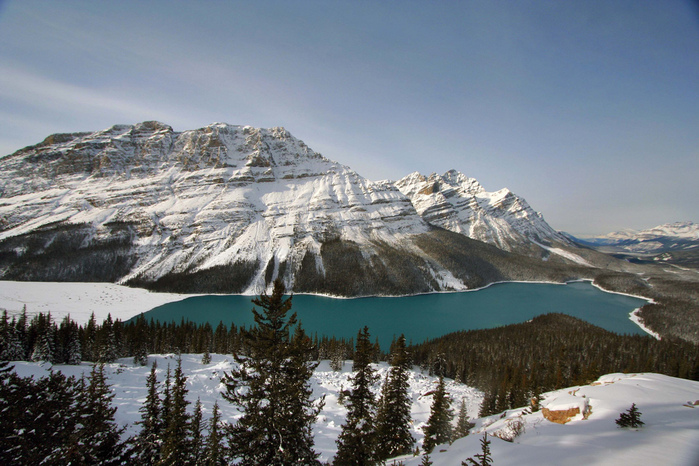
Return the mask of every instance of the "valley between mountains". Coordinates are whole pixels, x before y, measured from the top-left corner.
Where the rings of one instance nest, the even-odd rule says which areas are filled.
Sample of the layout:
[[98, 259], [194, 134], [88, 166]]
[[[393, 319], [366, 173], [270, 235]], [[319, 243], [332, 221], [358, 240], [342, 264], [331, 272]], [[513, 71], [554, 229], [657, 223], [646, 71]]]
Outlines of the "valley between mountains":
[[440, 291], [459, 291], [510, 280], [562, 282], [573, 279], [592, 279], [607, 289], [653, 298], [658, 304], [645, 306], [640, 315], [648, 326], [662, 334], [699, 342], [699, 275], [691, 269], [670, 267], [666, 264], [638, 264], [598, 252], [555, 230], [525, 200], [506, 189], [488, 193], [476, 180], [454, 170], [441, 175], [411, 174], [397, 181], [369, 181], [345, 166], [324, 157], [282, 128], [264, 129], [218, 123], [192, 131], [177, 132], [165, 124], [151, 121], [132, 125], [118, 125], [98, 132], [59, 134], [0, 159], [0, 279], [21, 281], [112, 282], [164, 292], [260, 294], [278, 277], [292, 291], [340, 296], [403, 295]]

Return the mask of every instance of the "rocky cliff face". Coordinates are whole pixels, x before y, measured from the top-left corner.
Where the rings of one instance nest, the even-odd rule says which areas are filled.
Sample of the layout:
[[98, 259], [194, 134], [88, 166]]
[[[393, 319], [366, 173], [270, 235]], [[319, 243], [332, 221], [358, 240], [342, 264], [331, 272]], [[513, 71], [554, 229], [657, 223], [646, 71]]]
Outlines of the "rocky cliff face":
[[[264, 129], [218, 124], [180, 133], [159, 122], [146, 122], [132, 126], [115, 126], [104, 131], [55, 135], [0, 160], [0, 278], [30, 280], [86, 280], [117, 281], [156, 289], [260, 293], [274, 278], [282, 278], [291, 290], [350, 295], [400, 294], [449, 289], [462, 289], [526, 273], [557, 274], [536, 264], [517, 269], [495, 248], [487, 249], [462, 235], [484, 240], [511, 251], [516, 241], [530, 238], [543, 241], [557, 234], [521, 200], [504, 190], [489, 196], [476, 182], [454, 172], [421, 180], [414, 174], [397, 184], [369, 182], [347, 167], [326, 159], [281, 128]], [[492, 256], [486, 268], [475, 260], [481, 254]], [[445, 251], [438, 246], [446, 241], [459, 251]], [[446, 237], [435, 225], [460, 234]], [[453, 254], [471, 257], [456, 261]]]
[[553, 243], [570, 244], [566, 238], [551, 228], [545, 221], [540, 213], [534, 211], [525, 200], [506, 189], [488, 193], [474, 178], [469, 178], [453, 169], [443, 175], [433, 174], [425, 176], [415, 172], [398, 181], [396, 185], [401, 192], [410, 198], [417, 211], [427, 222], [483, 242], [489, 243], [508, 251], [515, 251], [527, 248], [534, 242], [549, 245]]

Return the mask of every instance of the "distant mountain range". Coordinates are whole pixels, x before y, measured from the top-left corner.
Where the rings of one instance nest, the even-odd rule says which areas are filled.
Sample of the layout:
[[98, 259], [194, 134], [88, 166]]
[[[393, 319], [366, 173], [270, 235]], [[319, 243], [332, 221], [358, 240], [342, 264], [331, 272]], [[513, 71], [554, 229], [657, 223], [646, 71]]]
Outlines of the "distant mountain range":
[[112, 281], [159, 290], [258, 293], [275, 278], [281, 278], [292, 291], [352, 296], [383, 294], [390, 295], [473, 288], [502, 279], [563, 279], [590, 273], [579, 271], [590, 265], [588, 252], [554, 230], [521, 198], [505, 189], [489, 194], [476, 181], [452, 170], [443, 175], [412, 174], [396, 182], [367, 180], [349, 168], [321, 156], [282, 128], [265, 129], [216, 123], [197, 130], [178, 132], [160, 122], [145, 122], [131, 126], [117, 125], [103, 131], [52, 135], [40, 143], [0, 159], [0, 278], [19, 280], [86, 281]]
[[608, 246], [631, 252], [646, 254], [656, 254], [661, 252], [687, 250], [699, 246], [699, 225], [692, 222], [675, 222], [640, 231], [628, 229], [593, 238], [576, 239], [577, 241], [594, 246]]

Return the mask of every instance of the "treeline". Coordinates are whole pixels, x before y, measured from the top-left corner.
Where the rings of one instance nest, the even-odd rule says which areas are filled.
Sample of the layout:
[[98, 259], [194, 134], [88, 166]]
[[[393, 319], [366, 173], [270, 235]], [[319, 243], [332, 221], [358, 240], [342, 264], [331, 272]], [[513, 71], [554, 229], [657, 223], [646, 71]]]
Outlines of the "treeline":
[[486, 397], [481, 408], [481, 415], [493, 414], [507, 409], [529, 405], [532, 399], [543, 392], [574, 385], [590, 383], [603, 374], [617, 372], [653, 372], [699, 381], [699, 346], [677, 339], [657, 340], [648, 336], [615, 334], [570, 316], [561, 314], [548, 314], [534, 318], [529, 322], [492, 329], [457, 332], [411, 347], [414, 364], [486, 391]]
[[[44, 361], [56, 364], [79, 364], [83, 361], [107, 363], [126, 357], [133, 357], [135, 362], [145, 366], [148, 354], [191, 353], [246, 354], [248, 350], [242, 335], [246, 328], [232, 324], [228, 326], [220, 322], [214, 329], [209, 323], [199, 324], [186, 321], [163, 323], [152, 320], [148, 321], [141, 315], [127, 322], [112, 319], [110, 314], [100, 325], [93, 314], [86, 325], [79, 325], [67, 316], [58, 323], [48, 314], [40, 313], [30, 318], [25, 308], [18, 316], [9, 317], [7, 311], [3, 312], [0, 322], [0, 360], [11, 361]], [[316, 334], [312, 339], [313, 345], [311, 356], [315, 360], [329, 359], [334, 367], [341, 366], [343, 361], [353, 357], [354, 339], [320, 337]], [[387, 357], [381, 352], [377, 341], [374, 345], [375, 350], [374, 361]]]

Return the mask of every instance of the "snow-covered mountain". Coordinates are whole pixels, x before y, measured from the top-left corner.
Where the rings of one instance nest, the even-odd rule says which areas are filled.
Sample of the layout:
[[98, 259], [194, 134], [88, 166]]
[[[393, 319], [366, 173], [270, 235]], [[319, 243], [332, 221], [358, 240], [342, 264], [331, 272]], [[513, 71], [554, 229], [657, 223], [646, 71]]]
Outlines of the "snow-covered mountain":
[[517, 196], [506, 188], [493, 192], [487, 192], [474, 178], [470, 178], [452, 169], [441, 176], [435, 173], [425, 176], [415, 172], [398, 181], [396, 185], [402, 193], [410, 198], [417, 211], [427, 222], [455, 232], [463, 234], [477, 240], [489, 243], [508, 251], [518, 250], [533, 243], [547, 243], [554, 242], [568, 245], [570, 241], [549, 226], [540, 213], [534, 211], [524, 199]]
[[583, 238], [581, 242], [595, 246], [602, 246], [611, 247], [633, 253], [650, 254], [655, 254], [670, 251], [681, 251], [699, 247], [699, 224], [691, 222], [677, 222], [657, 226], [653, 228], [639, 231], [630, 229], [622, 230], [594, 238]]
[[[415, 194], [418, 175], [397, 182], [371, 182], [345, 166], [324, 158], [282, 128], [262, 129], [218, 123], [199, 129], [180, 133], [160, 122], [146, 122], [131, 126], [121, 125], [97, 132], [53, 135], [0, 160], [0, 278], [25, 280], [114, 281], [163, 290], [257, 293], [278, 276], [291, 290], [350, 295], [375, 294], [404, 294], [447, 289], [464, 289], [497, 280], [520, 278], [551, 278], [551, 265], [537, 269], [541, 264], [525, 264], [468, 238], [483, 239], [505, 249], [514, 250], [517, 242], [560, 240], [555, 232], [522, 200], [507, 191], [486, 194], [475, 181], [451, 172], [430, 185], [441, 188], [431, 196]], [[431, 197], [463, 196], [472, 191], [475, 204], [469, 211], [453, 197], [447, 202], [453, 213], [426, 215]], [[570, 262], [570, 257], [559, 255], [559, 262]], [[461, 234], [452, 235], [435, 225]]]

